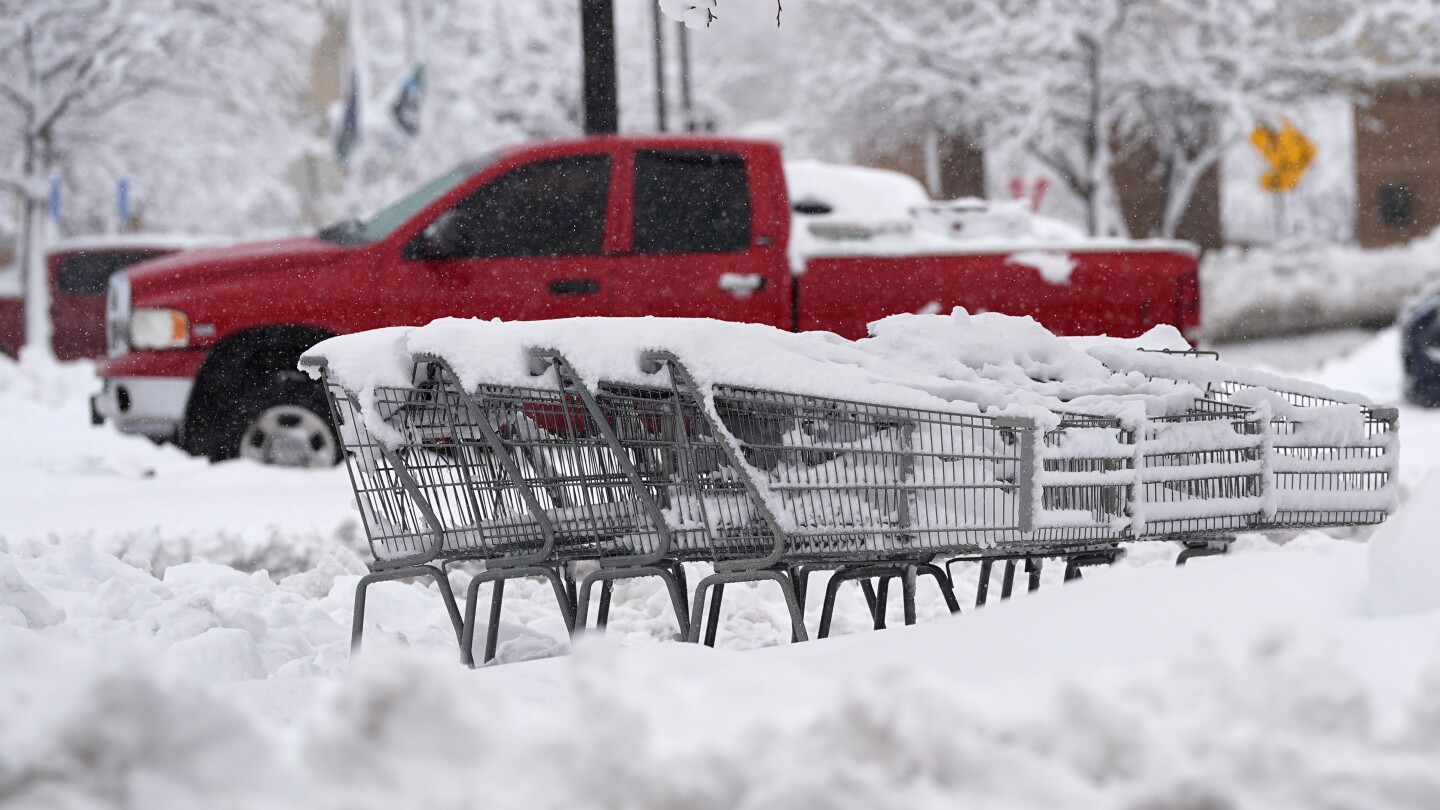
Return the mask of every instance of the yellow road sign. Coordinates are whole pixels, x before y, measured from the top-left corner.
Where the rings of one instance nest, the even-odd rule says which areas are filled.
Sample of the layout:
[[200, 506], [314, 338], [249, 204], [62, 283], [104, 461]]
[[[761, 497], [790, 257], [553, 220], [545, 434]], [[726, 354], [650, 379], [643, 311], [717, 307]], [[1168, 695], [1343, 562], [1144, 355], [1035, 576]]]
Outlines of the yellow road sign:
[[1316, 154], [1316, 147], [1289, 120], [1281, 117], [1282, 127], [1278, 130], [1268, 126], [1259, 126], [1251, 133], [1251, 142], [1272, 167], [1262, 176], [1260, 184], [1263, 189], [1276, 193], [1285, 192], [1293, 190], [1311, 164]]

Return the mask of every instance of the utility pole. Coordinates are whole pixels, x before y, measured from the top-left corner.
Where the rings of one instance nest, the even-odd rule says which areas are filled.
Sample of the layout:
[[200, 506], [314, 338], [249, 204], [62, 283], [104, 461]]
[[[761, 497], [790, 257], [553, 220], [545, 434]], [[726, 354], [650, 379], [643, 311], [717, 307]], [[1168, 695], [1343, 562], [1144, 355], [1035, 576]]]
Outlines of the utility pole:
[[618, 132], [618, 115], [613, 0], [580, 0], [581, 14], [583, 89], [582, 93], [584, 128], [585, 134], [612, 134]]
[[658, 2], [652, 2], [651, 6], [654, 41], [654, 65], [656, 89], [655, 97], [657, 129], [661, 132], [666, 132], [668, 128], [667, 123], [666, 82], [664, 43], [664, 28], [661, 11]]
[[691, 91], [691, 79], [688, 30], [683, 23], [677, 23], [679, 42], [680, 82], [682, 117], [683, 130], [687, 132], [694, 132], [696, 128], [696, 123], [694, 118]]

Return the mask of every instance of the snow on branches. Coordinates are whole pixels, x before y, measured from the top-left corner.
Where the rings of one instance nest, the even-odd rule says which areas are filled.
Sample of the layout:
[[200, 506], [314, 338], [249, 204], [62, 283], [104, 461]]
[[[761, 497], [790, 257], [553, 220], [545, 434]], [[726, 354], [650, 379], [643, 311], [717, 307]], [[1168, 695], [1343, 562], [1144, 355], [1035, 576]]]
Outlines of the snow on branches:
[[[169, 165], [188, 147], [209, 152], [210, 164], [234, 144], [247, 142], [256, 122], [264, 119], [265, 102], [283, 88], [285, 73], [273, 69], [276, 54], [290, 42], [288, 27], [275, 14], [283, 9], [279, 1], [220, 5], [206, 0], [0, 0], [0, 154], [14, 157], [0, 167], [0, 186], [21, 197], [21, 249], [27, 274], [27, 347], [48, 352], [48, 291], [42, 266], [44, 197], [53, 173], [71, 177], [99, 172], [108, 190], [118, 172], [148, 161]], [[175, 128], [198, 122], [218, 124], [214, 142], [177, 143]], [[166, 107], [155, 104], [161, 97], [179, 101]]]
[[[688, 28], [697, 30], [708, 27], [718, 19], [715, 13], [719, 0], [657, 0], [662, 12], [672, 19], [682, 23]], [[780, 26], [783, 9], [782, 0], [776, 0], [776, 26]]]
[[928, 0], [817, 0], [806, 35], [809, 55], [797, 78], [804, 88], [793, 121], [797, 129], [833, 127], [840, 123], [857, 137], [881, 143], [930, 131], [965, 137], [985, 148], [1018, 149], [1043, 165], [1084, 204], [1086, 225], [1096, 234], [1126, 232], [1110, 170], [1117, 158], [1136, 148], [1153, 151], [1166, 202], [1156, 235], [1172, 236], [1201, 176], [1255, 124], [1301, 98], [1322, 93], [1358, 94], [1378, 81], [1440, 74], [1440, 8], [1428, 0], [1315, 0], [1297, 4], [1291, 0], [958, 0], [941, 4]]

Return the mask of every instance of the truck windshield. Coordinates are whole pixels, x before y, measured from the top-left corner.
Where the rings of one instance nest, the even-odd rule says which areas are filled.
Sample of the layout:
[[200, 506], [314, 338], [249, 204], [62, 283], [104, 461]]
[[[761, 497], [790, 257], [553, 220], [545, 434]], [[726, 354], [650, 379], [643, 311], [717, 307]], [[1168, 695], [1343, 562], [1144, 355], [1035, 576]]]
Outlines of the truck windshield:
[[371, 243], [385, 238], [418, 213], [497, 159], [497, 155], [491, 154], [478, 159], [466, 162], [424, 185], [412, 193], [384, 208], [366, 220], [354, 220], [332, 225], [320, 231], [319, 238], [341, 244], [354, 245]]

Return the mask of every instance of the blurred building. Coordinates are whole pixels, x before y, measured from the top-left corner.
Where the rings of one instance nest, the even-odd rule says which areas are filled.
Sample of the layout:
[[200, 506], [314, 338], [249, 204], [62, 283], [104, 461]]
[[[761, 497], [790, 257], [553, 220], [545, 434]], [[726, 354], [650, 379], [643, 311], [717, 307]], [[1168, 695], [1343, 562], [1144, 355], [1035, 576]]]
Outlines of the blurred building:
[[1356, 239], [1363, 247], [1376, 247], [1405, 242], [1433, 231], [1440, 223], [1440, 81], [1388, 85], [1355, 110]]

